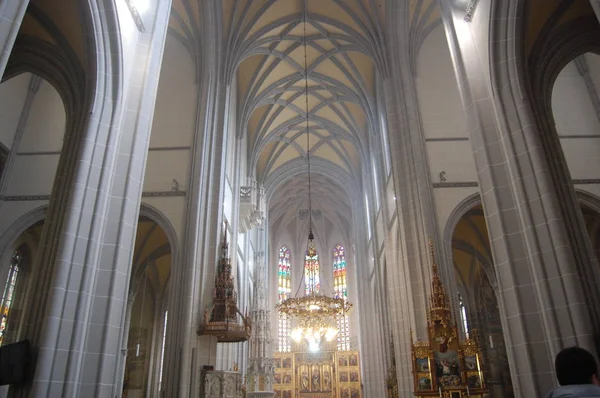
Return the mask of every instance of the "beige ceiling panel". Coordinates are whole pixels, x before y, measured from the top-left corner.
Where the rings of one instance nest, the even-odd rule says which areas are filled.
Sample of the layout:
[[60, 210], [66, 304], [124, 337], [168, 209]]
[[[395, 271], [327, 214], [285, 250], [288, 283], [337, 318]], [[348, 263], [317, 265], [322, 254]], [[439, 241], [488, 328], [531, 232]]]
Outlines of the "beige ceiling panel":
[[342, 168], [348, 172], [352, 172], [348, 168], [346, 163], [334, 150], [330, 145], [326, 144], [322, 145], [315, 151], [314, 156], [320, 157], [329, 161]]
[[256, 55], [247, 58], [243, 60], [237, 69], [237, 78], [238, 98], [243, 99], [253, 83], [252, 76], [263, 60], [265, 56], [263, 55]]
[[250, 142], [254, 142], [258, 132], [259, 124], [261, 120], [265, 114], [269, 109], [269, 105], [266, 105], [256, 109], [252, 114], [249, 121], [247, 131], [248, 137]]
[[[317, 1], [311, 1], [309, 6], [310, 12], [317, 13], [321, 15], [333, 17], [342, 24], [346, 25], [352, 29], [357, 32], [362, 32], [362, 29], [350, 15], [343, 9], [332, 1], [325, 1], [319, 0]], [[355, 2], [352, 0], [348, 0], [343, 3], [349, 5]]]

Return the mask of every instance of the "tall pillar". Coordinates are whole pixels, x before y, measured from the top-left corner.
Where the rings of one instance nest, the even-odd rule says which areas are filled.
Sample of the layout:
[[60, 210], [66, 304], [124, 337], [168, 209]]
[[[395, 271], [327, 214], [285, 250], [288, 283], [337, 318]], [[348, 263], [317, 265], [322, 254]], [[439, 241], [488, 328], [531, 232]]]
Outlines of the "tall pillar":
[[593, 350], [591, 311], [586, 302], [585, 291], [567, 234], [566, 221], [561, 211], [557, 191], [549, 165], [554, 160], [547, 157], [540, 142], [540, 132], [536, 126], [524, 87], [517, 47], [519, 36], [517, 1], [494, 2], [480, 1], [472, 22], [464, 21], [464, 9], [450, 1], [440, 1], [444, 23], [469, 129], [493, 254], [498, 285], [498, 300], [515, 394], [522, 397], [542, 397], [556, 382], [553, 372], [553, 358], [562, 347], [576, 344]]
[[0, 81], [3, 75], [15, 41], [28, 5], [30, 0], [11, 0], [0, 3]]
[[192, 158], [181, 259], [180, 265], [172, 277], [172, 284], [178, 288], [171, 290], [169, 300], [169, 330], [165, 360], [170, 366], [164, 368], [165, 395], [171, 397], [186, 396], [198, 396], [202, 366], [216, 364], [217, 339], [213, 336], [197, 336], [197, 331], [206, 308], [211, 304], [217, 267], [222, 229], [223, 188], [225, 172], [224, 122], [227, 86], [223, 81], [223, 58], [221, 41], [222, 19], [220, 2], [212, 0], [200, 0], [200, 6], [203, 29], [201, 33], [202, 51], [199, 79], [196, 128], [192, 146]]
[[[426, 321], [428, 292], [431, 280], [428, 251], [428, 237], [437, 238], [437, 231], [431, 182], [413, 75], [409, 58], [410, 49], [409, 30], [410, 11], [404, 2], [390, 2], [388, 18], [390, 28], [388, 32], [389, 47], [386, 54], [386, 68], [381, 85], [388, 127], [397, 218], [394, 230], [389, 231], [386, 238], [386, 258], [390, 289], [387, 293], [389, 302], [390, 325], [393, 335], [397, 368], [398, 387], [400, 396], [411, 396], [414, 388], [411, 373], [411, 329], [416, 339], [423, 339], [427, 337]], [[441, 264], [442, 276], [446, 275], [446, 266]]]
[[[171, 1], [156, 2], [144, 14], [145, 32], [139, 32], [127, 10], [106, 0], [100, 4], [91, 2], [94, 27], [90, 45], [98, 46], [95, 87], [90, 87], [94, 97], [89, 114], [83, 121], [80, 134], [71, 134], [79, 143], [80, 151], [64, 152], [66, 167], [61, 169], [52, 198], [42, 241], [39, 267], [42, 273], [33, 283], [37, 299], [29, 312], [24, 338], [30, 339], [38, 355], [32, 385], [15, 393], [39, 397], [79, 397], [83, 396], [112, 397], [120, 394], [119, 375], [126, 309], [128, 284], [152, 118]], [[72, 143], [65, 143], [64, 148], [70, 148]], [[58, 201], [66, 203], [57, 207]]]
[[249, 343], [249, 353], [247, 375], [247, 396], [257, 398], [270, 397], [274, 396], [273, 388], [274, 374], [273, 351], [271, 333], [271, 314], [268, 307], [268, 297], [267, 293], [268, 277], [268, 268], [265, 253], [265, 242], [267, 237], [264, 226], [260, 226], [258, 234], [258, 252], [256, 257], [255, 290], [252, 312], [252, 334]]

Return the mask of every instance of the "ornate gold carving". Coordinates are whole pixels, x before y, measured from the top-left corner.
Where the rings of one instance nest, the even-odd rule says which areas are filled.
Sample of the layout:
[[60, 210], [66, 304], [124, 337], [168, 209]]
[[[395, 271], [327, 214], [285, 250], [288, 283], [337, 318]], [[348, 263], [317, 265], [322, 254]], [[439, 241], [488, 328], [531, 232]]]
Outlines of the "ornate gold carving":
[[440, 277], [434, 253], [433, 242], [429, 239], [429, 248], [432, 261], [432, 285], [429, 310], [427, 314], [427, 323], [428, 341], [415, 341], [412, 345], [413, 370], [415, 397], [426, 397], [441, 396], [450, 398], [467, 396], [480, 397], [486, 392], [481, 367], [481, 357], [479, 345], [476, 338], [466, 340], [462, 345], [458, 340], [458, 331], [451, 307], [449, 298]]
[[225, 223], [224, 234], [221, 250], [221, 256], [219, 264], [218, 273], [215, 283], [213, 302], [212, 308], [205, 311], [203, 322], [199, 327], [198, 331], [198, 335], [209, 335], [216, 336], [219, 342], [229, 343], [236, 342], [242, 342], [249, 339], [251, 332], [251, 320], [242, 314], [237, 307], [237, 294], [235, 290], [231, 264], [228, 252], [227, 232], [227, 223]]

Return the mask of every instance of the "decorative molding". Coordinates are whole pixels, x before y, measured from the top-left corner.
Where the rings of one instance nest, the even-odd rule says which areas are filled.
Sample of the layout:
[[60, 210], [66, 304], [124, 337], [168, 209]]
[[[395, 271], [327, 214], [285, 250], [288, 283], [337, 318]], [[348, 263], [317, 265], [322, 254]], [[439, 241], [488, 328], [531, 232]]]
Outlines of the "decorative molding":
[[151, 151], [174, 151], [189, 150], [193, 149], [189, 146], [174, 146], [172, 147], [152, 147], [148, 149], [149, 153]]
[[152, 191], [144, 192], [142, 193], [142, 197], [179, 197], [186, 196], [186, 191], [176, 191], [172, 190], [170, 191]]
[[465, 141], [469, 141], [469, 137], [438, 137], [436, 138], [427, 138], [426, 137], [425, 142], [454, 142]]
[[575, 184], [600, 184], [600, 179], [572, 179], [572, 183]]
[[465, 12], [465, 15], [464, 20], [467, 22], [471, 22], [473, 17], [476, 10], [477, 5], [479, 1], [480, 0], [470, 0]]
[[50, 195], [15, 195], [13, 196], [0, 196], [0, 201], [8, 201], [6, 202], [13, 201], [45, 201], [50, 200]]
[[600, 138], [600, 134], [594, 134], [590, 135], [559, 135], [559, 139], [593, 139]]
[[[4, 201], [8, 202], [15, 201], [47, 201], [51, 199], [51, 195], [12, 195], [10, 196], [0, 196], [0, 201]], [[150, 191], [148, 192], [143, 192], [141, 197], [182, 197], [186, 196], [186, 191]]]
[[139, 12], [135, 5], [133, 4], [133, 0], [124, 0], [127, 5], [131, 13], [133, 19], [138, 29], [141, 33], [145, 33], [145, 27], [143, 23], [143, 21]]
[[41, 151], [37, 152], [17, 152], [16, 155], [19, 156], [33, 156], [52, 155], [61, 155], [61, 151]]
[[438, 183], [433, 183], [433, 188], [457, 188], [474, 187], [478, 187], [478, 183], [476, 182], [436, 182]]

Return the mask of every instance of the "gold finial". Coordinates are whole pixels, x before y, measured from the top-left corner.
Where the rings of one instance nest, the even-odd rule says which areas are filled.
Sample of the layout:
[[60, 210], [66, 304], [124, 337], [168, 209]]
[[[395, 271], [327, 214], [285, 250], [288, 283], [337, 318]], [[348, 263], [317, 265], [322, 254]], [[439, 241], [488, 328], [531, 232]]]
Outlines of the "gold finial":
[[428, 238], [428, 242], [429, 250], [432, 262], [432, 268], [433, 278], [435, 279], [439, 279], [439, 275], [438, 268], [435, 256], [435, 253], [434, 246], [432, 238]]
[[437, 264], [435, 259], [433, 241], [430, 237], [428, 241], [430, 252], [432, 259], [432, 282], [431, 301], [431, 305], [430, 312], [438, 310], [449, 310], [449, 299], [447, 295], [443, 284], [440, 278]]

